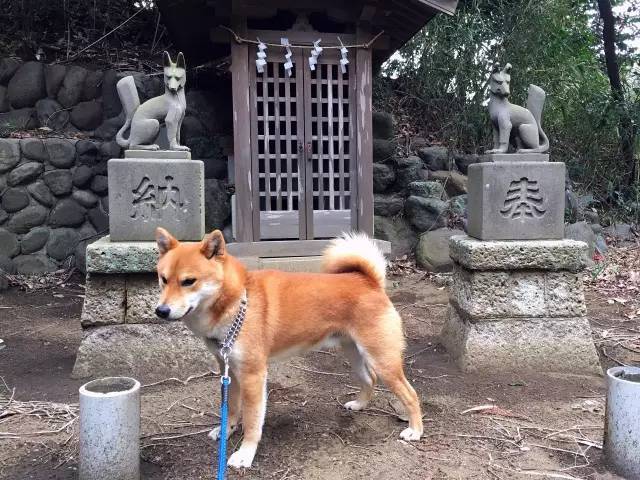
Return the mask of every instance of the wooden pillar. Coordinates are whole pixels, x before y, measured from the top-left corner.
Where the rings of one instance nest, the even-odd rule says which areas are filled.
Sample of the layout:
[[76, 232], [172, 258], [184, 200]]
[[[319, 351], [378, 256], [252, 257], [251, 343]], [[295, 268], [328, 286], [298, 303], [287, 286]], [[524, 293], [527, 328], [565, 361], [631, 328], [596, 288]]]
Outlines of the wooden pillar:
[[[372, 236], [374, 228], [373, 221], [373, 166], [372, 115], [372, 57], [370, 49], [358, 48], [356, 54], [357, 92], [356, 104], [357, 112], [357, 156], [358, 206], [357, 210], [358, 220], [358, 230], [366, 233]], [[357, 43], [363, 43], [371, 39], [371, 35], [359, 27], [357, 31]]]
[[[235, 193], [236, 213], [235, 218], [236, 242], [250, 242], [254, 240], [252, 217], [253, 205], [253, 197], [251, 175], [250, 119], [249, 80], [248, 61], [248, 45], [238, 43], [231, 39], [233, 114], [234, 149], [235, 179]], [[246, 32], [246, 18], [235, 16], [232, 20], [232, 27], [240, 36], [244, 36]]]

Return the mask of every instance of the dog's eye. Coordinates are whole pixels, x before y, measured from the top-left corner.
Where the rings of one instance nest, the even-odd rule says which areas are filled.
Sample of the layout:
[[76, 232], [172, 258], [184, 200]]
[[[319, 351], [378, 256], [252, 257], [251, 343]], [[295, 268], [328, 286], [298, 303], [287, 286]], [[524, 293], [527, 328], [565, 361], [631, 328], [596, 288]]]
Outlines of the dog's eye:
[[166, 277], [162, 276], [161, 275], [161, 279], [162, 283], [166, 285], [167, 284], [167, 280]]
[[189, 278], [182, 280], [181, 285], [187, 287], [185, 286], [190, 286], [194, 284], [196, 281], [196, 279], [194, 278]]

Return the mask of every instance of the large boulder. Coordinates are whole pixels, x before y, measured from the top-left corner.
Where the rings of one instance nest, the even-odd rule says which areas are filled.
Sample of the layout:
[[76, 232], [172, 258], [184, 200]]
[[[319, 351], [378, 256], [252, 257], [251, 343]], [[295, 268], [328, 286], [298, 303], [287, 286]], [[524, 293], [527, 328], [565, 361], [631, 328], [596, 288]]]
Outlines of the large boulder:
[[108, 178], [103, 175], [97, 175], [93, 177], [90, 186], [91, 190], [99, 195], [103, 195], [107, 193], [108, 189]]
[[446, 211], [447, 205], [444, 201], [432, 198], [426, 198], [415, 196], [410, 196], [405, 203], [405, 214], [408, 220], [418, 232], [423, 232], [440, 228], [446, 226]]
[[74, 126], [81, 130], [93, 130], [99, 127], [102, 123], [103, 115], [102, 102], [95, 100], [89, 100], [78, 104], [72, 109], [70, 119]]
[[36, 227], [22, 237], [20, 244], [22, 255], [36, 252], [44, 247], [49, 238], [50, 232], [49, 228], [45, 227]]
[[455, 235], [464, 235], [464, 231], [446, 228], [439, 229], [427, 232], [421, 235], [415, 250], [416, 254], [416, 261], [419, 266], [429, 271], [436, 272], [442, 272], [451, 271], [453, 267], [453, 262], [449, 255], [449, 239]]
[[44, 164], [37, 162], [26, 162], [12, 170], [7, 177], [7, 182], [9, 186], [14, 186], [29, 182], [41, 175], [44, 169]]
[[567, 224], [565, 227], [565, 238], [581, 241], [585, 242], [588, 246], [588, 258], [592, 259], [595, 252], [596, 236], [588, 223], [584, 221], [580, 221], [572, 224]]
[[449, 165], [449, 155], [447, 147], [437, 146], [430, 146], [428, 147], [424, 147], [418, 150], [418, 155], [428, 169], [435, 171], [448, 169]]
[[470, 165], [480, 162], [480, 157], [476, 154], [463, 154], [457, 153], [459, 154], [455, 154], [454, 159], [456, 166], [460, 172], [466, 175], [468, 173], [468, 169]]
[[19, 254], [20, 248], [18, 237], [12, 232], [3, 228], [0, 228], [0, 255], [8, 257], [13, 257]]
[[64, 65], [56, 64], [52, 64], [50, 65], [45, 65], [44, 69], [44, 73], [46, 89], [47, 96], [54, 99], [57, 95], [66, 75], [66, 68]]
[[103, 77], [103, 71], [89, 71], [85, 78], [82, 95], [82, 100], [88, 101], [96, 98], [100, 95], [101, 91], [101, 85]]
[[396, 175], [394, 170], [392, 166], [388, 164], [378, 163], [373, 163], [373, 189], [374, 193], [383, 193], [391, 187], [396, 179]]
[[617, 223], [605, 228], [604, 231], [608, 236], [612, 237], [617, 240], [630, 241], [635, 239], [632, 226], [628, 224], [622, 223]]
[[453, 197], [447, 201], [447, 210], [452, 214], [459, 217], [466, 217], [467, 213], [467, 209], [468, 195], [466, 194]]
[[372, 144], [373, 142], [373, 161], [377, 163], [385, 162], [393, 158], [395, 154], [396, 148], [396, 143], [391, 140], [378, 139], [374, 138]]
[[393, 138], [394, 132], [394, 123], [393, 116], [386, 112], [374, 112], [372, 115], [372, 122], [373, 138], [379, 139], [383, 139], [387, 140]]
[[95, 194], [90, 191], [86, 190], [75, 190], [72, 194], [72, 198], [82, 205], [87, 208], [93, 207], [97, 203], [99, 199]]
[[102, 233], [107, 232], [109, 228], [109, 220], [108, 213], [99, 205], [89, 210], [87, 216], [90, 222], [96, 230], [97, 232]]
[[396, 186], [404, 190], [411, 182], [425, 180], [427, 177], [427, 172], [423, 168], [423, 164], [420, 158], [416, 156], [410, 156], [406, 158], [401, 158], [397, 160], [396, 179]]
[[39, 125], [45, 127], [51, 128], [53, 130], [62, 130], [67, 126], [70, 116], [69, 111], [64, 109], [57, 101], [51, 98], [40, 99], [36, 104], [36, 113]]
[[441, 199], [444, 194], [444, 190], [442, 184], [438, 182], [432, 181], [416, 181], [408, 184], [407, 189], [409, 195], [412, 195], [427, 198], [436, 198]]
[[49, 207], [53, 206], [56, 200], [49, 189], [43, 181], [39, 180], [38, 181], [28, 186], [27, 189], [33, 198], [40, 203], [45, 206]]
[[80, 239], [78, 232], [74, 229], [70, 228], [59, 228], [51, 230], [51, 232], [46, 247], [47, 254], [51, 257], [57, 260], [62, 261], [74, 253], [76, 247]]
[[32, 160], [44, 163], [49, 159], [49, 155], [43, 140], [39, 138], [28, 138], [20, 140], [20, 147], [23, 155], [30, 160]]
[[0, 60], [0, 84], [5, 85], [8, 83], [22, 64], [22, 62], [14, 58], [4, 58]]
[[54, 195], [59, 196], [68, 195], [72, 190], [72, 174], [70, 170], [64, 169], [60, 169], [56, 170], [50, 170], [44, 173], [43, 178], [44, 181]]
[[389, 217], [396, 215], [402, 211], [404, 204], [404, 199], [401, 195], [397, 194], [383, 195], [385, 194], [374, 194], [374, 215]]
[[6, 87], [0, 85], [0, 113], [8, 112], [10, 109], [10, 103]]
[[15, 266], [13, 262], [9, 257], [0, 254], [0, 291], [6, 290], [9, 286], [8, 279], [1, 273], [10, 274], [15, 274]]
[[61, 86], [57, 95], [57, 99], [62, 106], [66, 108], [73, 107], [81, 100], [84, 86], [84, 83], [88, 73], [86, 69], [78, 66], [72, 66], [67, 71]]
[[19, 109], [27, 107], [33, 107], [37, 101], [46, 96], [46, 92], [43, 63], [31, 61], [23, 64], [15, 73], [9, 82], [7, 91], [11, 105], [14, 109]]
[[41, 205], [31, 205], [14, 214], [9, 221], [5, 225], [6, 229], [18, 234], [26, 234], [33, 228], [41, 225], [46, 221], [49, 210]]
[[374, 237], [378, 239], [389, 241], [391, 244], [391, 259], [410, 254], [413, 250], [417, 242], [417, 234], [402, 216], [398, 216], [391, 218], [378, 216], [374, 216]]
[[190, 139], [200, 137], [207, 137], [210, 133], [202, 122], [195, 116], [189, 115], [184, 118], [181, 128], [181, 142], [186, 145]]
[[69, 198], [64, 198], [57, 203], [51, 211], [48, 224], [53, 227], [77, 227], [84, 223], [85, 219], [86, 209], [73, 199]]
[[76, 151], [74, 142], [64, 139], [51, 138], [47, 140], [46, 147], [49, 153], [49, 161], [55, 168], [70, 168], [76, 163]]
[[467, 193], [467, 177], [464, 175], [456, 171], [434, 171], [429, 173], [430, 179], [441, 181], [444, 185], [446, 191], [449, 196], [455, 196], [465, 194]]
[[4, 173], [14, 168], [20, 161], [20, 154], [19, 141], [16, 139], [4, 139], [0, 138], [0, 173]]
[[102, 81], [102, 95], [104, 116], [109, 119], [117, 116], [121, 113], [122, 109], [121, 103], [116, 88], [117, 81], [119, 80], [117, 72], [114, 70], [107, 70], [104, 75]]
[[205, 179], [205, 227], [206, 231], [210, 231], [214, 229], [223, 229], [231, 213], [230, 199], [227, 191], [225, 182], [215, 179]]
[[[115, 138], [118, 132], [125, 122], [125, 116], [122, 112], [119, 115], [109, 118], [102, 123], [99, 127], [94, 130], [93, 136], [96, 138], [107, 141]], [[105, 104], [103, 100], [103, 110], [105, 106]]]
[[79, 187], [83, 187], [89, 184], [94, 175], [93, 171], [91, 167], [87, 165], [80, 165], [74, 170], [73, 175], [72, 181], [74, 186]]
[[100, 149], [98, 144], [90, 140], [81, 140], [76, 143], [77, 163], [81, 165], [90, 165], [92, 166], [97, 164], [99, 160], [100, 156]]
[[5, 189], [1, 196], [1, 205], [4, 210], [10, 213], [16, 212], [26, 207], [30, 201], [30, 196], [24, 188], [14, 187]]
[[14, 258], [13, 262], [17, 273], [23, 275], [36, 275], [49, 272], [53, 272], [58, 270], [58, 264], [53, 260], [44, 254], [30, 254], [28, 255], [20, 255]]

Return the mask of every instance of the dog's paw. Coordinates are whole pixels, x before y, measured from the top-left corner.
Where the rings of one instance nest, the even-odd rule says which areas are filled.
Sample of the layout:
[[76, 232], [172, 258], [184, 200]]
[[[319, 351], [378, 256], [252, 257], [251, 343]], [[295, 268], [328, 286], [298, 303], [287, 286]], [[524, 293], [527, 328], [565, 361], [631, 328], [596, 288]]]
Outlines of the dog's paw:
[[400, 432], [400, 436], [401, 438], [406, 441], [415, 441], [419, 440], [423, 432], [419, 432], [409, 427]]
[[241, 468], [250, 468], [252, 464], [253, 459], [255, 455], [255, 448], [240, 447], [239, 450], [232, 454], [228, 461], [228, 466], [238, 469]]
[[[213, 441], [216, 441], [220, 439], [221, 426], [217, 426], [213, 430], [212, 429], [208, 435]], [[227, 440], [237, 428], [237, 426], [232, 426], [227, 429]]]
[[364, 409], [365, 407], [366, 409], [366, 403], [359, 400], [355, 400], [344, 403], [344, 407], [348, 410], [355, 411], [359, 411]]

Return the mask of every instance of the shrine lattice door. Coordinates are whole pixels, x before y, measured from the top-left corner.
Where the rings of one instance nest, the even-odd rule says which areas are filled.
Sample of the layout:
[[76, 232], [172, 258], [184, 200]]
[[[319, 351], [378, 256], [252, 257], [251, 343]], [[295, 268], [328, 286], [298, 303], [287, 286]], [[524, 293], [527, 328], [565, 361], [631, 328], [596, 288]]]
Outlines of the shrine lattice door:
[[258, 73], [252, 59], [250, 65], [251, 134], [254, 240], [283, 239], [307, 239], [330, 238], [356, 227], [355, 141], [355, 124], [354, 120], [355, 76], [348, 70], [342, 74], [337, 56], [328, 54], [320, 57], [315, 71], [311, 71], [307, 62], [309, 50], [293, 49], [295, 63], [291, 78], [285, 73], [284, 60], [270, 59], [263, 73]]

